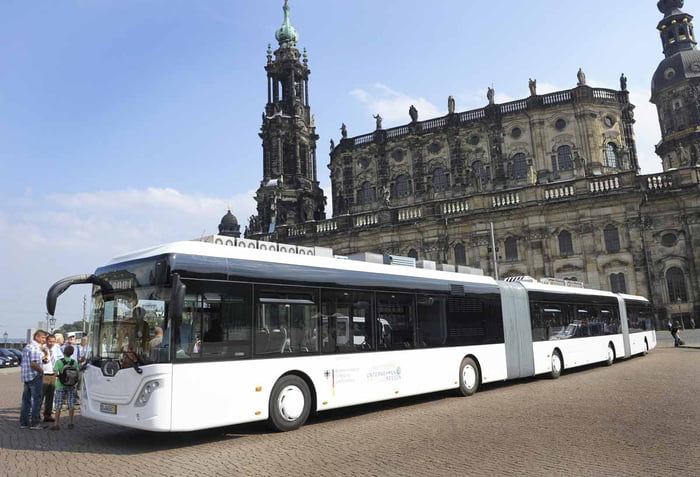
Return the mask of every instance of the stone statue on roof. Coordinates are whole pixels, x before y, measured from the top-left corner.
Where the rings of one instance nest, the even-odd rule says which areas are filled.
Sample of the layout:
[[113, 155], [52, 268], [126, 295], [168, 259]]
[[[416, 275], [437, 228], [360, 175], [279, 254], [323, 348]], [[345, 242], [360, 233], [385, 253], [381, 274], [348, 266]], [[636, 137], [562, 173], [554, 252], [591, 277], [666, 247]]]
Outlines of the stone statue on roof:
[[529, 79], [529, 85], [530, 95], [532, 96], [536, 96], [536, 79]]
[[411, 119], [412, 122], [416, 122], [418, 118], [418, 112], [414, 105], [411, 105], [409, 109], [409, 115]]

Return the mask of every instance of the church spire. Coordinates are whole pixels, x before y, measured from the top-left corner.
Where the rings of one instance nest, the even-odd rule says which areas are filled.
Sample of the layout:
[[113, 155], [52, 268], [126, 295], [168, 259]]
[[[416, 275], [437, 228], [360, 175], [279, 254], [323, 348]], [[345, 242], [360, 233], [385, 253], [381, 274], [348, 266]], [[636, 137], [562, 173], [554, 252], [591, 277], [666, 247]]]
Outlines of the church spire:
[[692, 20], [694, 16], [684, 13], [681, 9], [684, 4], [684, 0], [660, 0], [657, 4], [659, 11], [664, 14], [664, 18], [659, 22], [657, 28], [660, 32], [664, 53], [667, 58], [681, 51], [695, 49], [697, 42], [695, 41]]
[[290, 22], [289, 9], [289, 0], [284, 0], [284, 21], [276, 31], [275, 36], [280, 45], [274, 53], [270, 44], [267, 49], [267, 101], [263, 115], [260, 135], [263, 151], [263, 176], [256, 197], [258, 216], [250, 225], [248, 236], [260, 238], [262, 233], [268, 240], [279, 226], [290, 226], [325, 218], [325, 198], [317, 178], [316, 143], [318, 139], [309, 102], [309, 80], [310, 72], [306, 50], [302, 54], [297, 48], [298, 34]]
[[283, 8], [284, 14], [284, 21], [280, 28], [276, 31], [275, 36], [278, 41], [280, 47], [295, 47], [298, 40], [298, 34], [294, 27], [291, 25], [289, 13], [290, 9], [288, 4], [288, 0], [285, 0]]

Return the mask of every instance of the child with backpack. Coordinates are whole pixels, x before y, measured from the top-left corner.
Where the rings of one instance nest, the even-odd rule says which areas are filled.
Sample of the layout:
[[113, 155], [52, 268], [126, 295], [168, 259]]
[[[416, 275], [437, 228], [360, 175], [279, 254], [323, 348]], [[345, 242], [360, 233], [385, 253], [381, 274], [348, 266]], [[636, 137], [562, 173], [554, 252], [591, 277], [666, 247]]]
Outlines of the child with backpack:
[[64, 358], [58, 359], [55, 364], [54, 370], [58, 377], [56, 381], [56, 387], [54, 399], [55, 420], [55, 424], [48, 429], [53, 430], [60, 430], [60, 418], [64, 400], [68, 409], [69, 417], [68, 430], [74, 427], [73, 421], [76, 398], [76, 384], [78, 383], [79, 371], [79, 366], [76, 360], [72, 359], [74, 349], [72, 345], [67, 345], [64, 349]]

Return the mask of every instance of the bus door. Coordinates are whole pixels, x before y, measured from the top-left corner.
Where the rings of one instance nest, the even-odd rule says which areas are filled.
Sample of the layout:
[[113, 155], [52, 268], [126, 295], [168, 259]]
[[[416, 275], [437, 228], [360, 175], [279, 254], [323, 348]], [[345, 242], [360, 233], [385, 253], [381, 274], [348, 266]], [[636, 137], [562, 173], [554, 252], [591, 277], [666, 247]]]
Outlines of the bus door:
[[499, 282], [503, 314], [503, 323], [508, 379], [531, 376], [535, 375], [534, 359], [530, 313], [527, 290], [518, 282]]
[[629, 358], [631, 355], [630, 337], [629, 328], [629, 323], [626, 306], [624, 299], [619, 294], [616, 297], [618, 301], [619, 311], [620, 317], [621, 327], [623, 338], [624, 350], [624, 354], [625, 358]]

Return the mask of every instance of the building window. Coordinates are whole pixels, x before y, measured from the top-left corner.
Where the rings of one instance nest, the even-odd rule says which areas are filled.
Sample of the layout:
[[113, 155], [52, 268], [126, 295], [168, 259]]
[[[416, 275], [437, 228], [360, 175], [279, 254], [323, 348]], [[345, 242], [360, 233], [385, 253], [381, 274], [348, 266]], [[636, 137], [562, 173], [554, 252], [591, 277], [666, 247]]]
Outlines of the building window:
[[555, 170], [573, 170], [573, 162], [571, 148], [567, 145], [563, 145], [565, 146], [560, 146], [557, 150], [556, 162], [553, 165]]
[[481, 161], [475, 161], [472, 165], [472, 171], [478, 183], [483, 184], [490, 182], [490, 168], [485, 166]]
[[560, 232], [558, 238], [560, 254], [565, 255], [573, 254], [574, 250], [573, 249], [572, 236], [567, 230]]
[[455, 260], [455, 264], [458, 265], [466, 265], [466, 254], [465, 247], [461, 244], [457, 244], [454, 248]]
[[506, 260], [513, 261], [518, 260], [518, 246], [517, 239], [511, 237], [505, 240], [505, 248]]
[[618, 153], [617, 146], [611, 142], [607, 144], [605, 152], [605, 163], [607, 167], [616, 168], [618, 167]]
[[619, 233], [617, 227], [611, 224], [610, 224], [605, 227], [604, 232], [604, 236], [606, 251], [609, 253], [616, 253], [620, 251], [620, 244]]
[[402, 174], [395, 179], [395, 193], [393, 196], [397, 198], [403, 198], [407, 197], [411, 194], [410, 181], [409, 176], [405, 174]]
[[375, 190], [371, 183], [366, 180], [361, 186], [359, 202], [360, 204], [365, 205], [373, 203], [375, 200]]
[[672, 233], [666, 233], [661, 236], [661, 242], [663, 246], [667, 247], [671, 247], [675, 246], [678, 240], [676, 234]]
[[391, 155], [396, 162], [400, 162], [403, 161], [404, 157], [404, 153], [403, 150], [399, 149], [395, 150], [394, 150]]
[[443, 192], [447, 190], [449, 185], [448, 180], [447, 174], [443, 168], [439, 168], [434, 169], [432, 175], [432, 180], [433, 188], [435, 192]]
[[512, 164], [510, 167], [510, 175], [509, 173], [511, 179], [521, 179], [526, 177], [527, 171], [526, 156], [522, 153], [518, 153], [513, 156], [512, 160]]
[[666, 279], [669, 297], [670, 302], [687, 302], [688, 298], [685, 281], [684, 273], [679, 267], [671, 267], [666, 273]]
[[610, 275], [610, 281], [611, 291], [614, 293], [627, 293], [626, 288], [625, 275], [621, 272], [616, 274], [614, 273]]

